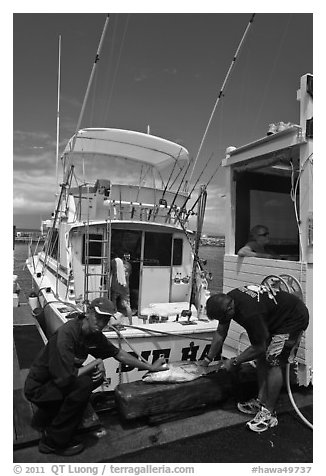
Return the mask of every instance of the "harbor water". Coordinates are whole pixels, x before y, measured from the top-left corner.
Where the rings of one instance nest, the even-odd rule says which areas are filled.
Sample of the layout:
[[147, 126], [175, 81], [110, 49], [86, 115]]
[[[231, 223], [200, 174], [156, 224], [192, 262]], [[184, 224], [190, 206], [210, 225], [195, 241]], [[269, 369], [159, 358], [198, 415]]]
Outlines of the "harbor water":
[[[204, 246], [200, 248], [199, 256], [203, 260], [208, 260], [205, 269], [212, 274], [212, 280], [208, 282], [211, 293], [222, 292], [223, 282], [223, 267], [224, 247], [208, 246]], [[32, 289], [32, 280], [30, 274], [25, 266], [25, 262], [28, 257], [29, 244], [23, 243], [16, 243], [14, 251], [14, 272], [18, 277], [18, 281], [23, 292], [27, 297]], [[36, 244], [32, 244], [32, 252], [35, 253], [35, 248]], [[23, 294], [21, 297], [21, 301], [25, 300]]]

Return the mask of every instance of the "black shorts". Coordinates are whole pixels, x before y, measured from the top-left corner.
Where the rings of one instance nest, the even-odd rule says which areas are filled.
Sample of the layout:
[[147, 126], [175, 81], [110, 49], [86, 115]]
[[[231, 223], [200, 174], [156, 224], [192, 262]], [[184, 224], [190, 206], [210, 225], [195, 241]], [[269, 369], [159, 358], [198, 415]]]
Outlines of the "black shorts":
[[277, 334], [273, 335], [269, 341], [268, 347], [266, 351], [266, 360], [270, 366], [283, 366], [289, 363], [293, 363], [299, 346], [303, 331], [296, 331], [292, 333], [282, 334]]

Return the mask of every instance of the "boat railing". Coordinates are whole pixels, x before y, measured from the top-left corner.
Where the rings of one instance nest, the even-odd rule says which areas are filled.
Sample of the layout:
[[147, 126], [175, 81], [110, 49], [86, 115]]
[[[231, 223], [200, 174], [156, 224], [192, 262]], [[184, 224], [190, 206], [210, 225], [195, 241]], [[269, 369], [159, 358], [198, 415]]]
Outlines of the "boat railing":
[[108, 189], [93, 187], [74, 189], [70, 192], [74, 199], [75, 209], [75, 213], [73, 219], [80, 221], [97, 220], [120, 220], [150, 222], [160, 223], [178, 226], [180, 220], [185, 227], [188, 220], [188, 210], [181, 208], [185, 200], [184, 194], [179, 196], [172, 192], [168, 192], [162, 199], [163, 191], [151, 188], [142, 188], [138, 195], [136, 186], [122, 185], [114, 185]]

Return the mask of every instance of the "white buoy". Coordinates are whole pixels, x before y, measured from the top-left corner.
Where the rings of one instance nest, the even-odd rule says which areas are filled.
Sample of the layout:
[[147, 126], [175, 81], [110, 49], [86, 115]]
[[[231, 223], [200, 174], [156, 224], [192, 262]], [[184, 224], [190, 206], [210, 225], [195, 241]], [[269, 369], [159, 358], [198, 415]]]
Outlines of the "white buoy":
[[30, 306], [32, 310], [32, 312], [35, 308], [39, 307], [39, 303], [38, 296], [34, 291], [31, 291], [31, 293], [29, 295], [28, 301]]

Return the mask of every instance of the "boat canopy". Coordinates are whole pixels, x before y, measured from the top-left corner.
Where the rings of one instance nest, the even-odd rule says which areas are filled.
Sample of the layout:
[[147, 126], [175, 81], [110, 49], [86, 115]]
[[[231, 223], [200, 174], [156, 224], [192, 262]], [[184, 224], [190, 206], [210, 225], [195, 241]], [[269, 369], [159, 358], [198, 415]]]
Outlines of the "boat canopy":
[[149, 164], [157, 168], [162, 168], [175, 163], [175, 161], [189, 161], [189, 154], [187, 150], [180, 145], [156, 136], [138, 132], [126, 130], [105, 128], [86, 128], [78, 131], [69, 141], [64, 151], [63, 156], [68, 156], [99, 155], [111, 157], [119, 157], [142, 163]]

